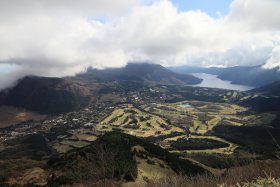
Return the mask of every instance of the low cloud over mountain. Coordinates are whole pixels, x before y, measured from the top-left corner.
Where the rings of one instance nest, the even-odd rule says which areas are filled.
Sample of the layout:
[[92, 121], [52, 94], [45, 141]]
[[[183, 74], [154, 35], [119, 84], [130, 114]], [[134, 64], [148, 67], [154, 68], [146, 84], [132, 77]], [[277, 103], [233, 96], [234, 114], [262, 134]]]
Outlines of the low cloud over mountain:
[[185, 64], [203, 66], [214, 66], [258, 65], [265, 64], [263, 68], [273, 68], [279, 65], [280, 60], [279, 56], [280, 36], [279, 27], [280, 23], [279, 0], [234, 0], [231, 5], [229, 14], [219, 18], [214, 18], [199, 10], [194, 10], [180, 13], [172, 2], [167, 0], [132, 0], [104, 1], [104, 3], [97, 1], [82, 0], [78, 2], [73, 0], [60, 2], [43, 0], [37, 1], [33, 0], [27, 1], [13, 0], [0, 2], [0, 64], [15, 64], [14, 72], [0, 75], [0, 88], [6, 87], [20, 77], [30, 74], [49, 76], [59, 76], [72, 75], [90, 66], [100, 68], [125, 66], [127, 62], [140, 61], [152, 62], [167, 66]]

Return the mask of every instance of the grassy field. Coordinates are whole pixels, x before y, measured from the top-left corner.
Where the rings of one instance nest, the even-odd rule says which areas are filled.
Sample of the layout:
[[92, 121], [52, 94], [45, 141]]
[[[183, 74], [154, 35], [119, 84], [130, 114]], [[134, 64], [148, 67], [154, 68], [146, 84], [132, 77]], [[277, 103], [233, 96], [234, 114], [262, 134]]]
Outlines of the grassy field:
[[119, 108], [113, 111], [111, 115], [104, 119], [101, 123], [97, 125], [96, 130], [103, 132], [105, 131], [118, 130], [123, 132], [141, 137], [145, 137], [157, 135], [161, 134], [169, 134], [172, 132], [183, 132], [184, 130], [168, 123], [164, 118], [157, 116], [136, 108], [130, 105], [126, 108]]
[[[228, 125], [241, 126], [246, 125], [250, 126], [270, 124], [277, 116], [272, 113], [248, 114], [244, 114], [250, 109], [233, 104], [225, 103], [199, 102], [201, 101], [186, 101], [182, 102], [173, 104], [160, 104], [146, 105], [142, 107], [151, 113], [161, 116], [165, 118], [169, 119], [172, 124], [178, 127], [183, 127], [189, 129], [190, 133], [203, 135], [208, 133], [212, 131], [215, 126], [220, 125]], [[188, 105], [189, 107], [184, 108], [183, 105]]]
[[[217, 153], [228, 155], [232, 154], [238, 146], [238, 145], [215, 136], [209, 136], [215, 127], [222, 125], [245, 126], [264, 124], [268, 124], [275, 118], [275, 114], [268, 113], [255, 115], [253, 114], [245, 114], [248, 109], [234, 104], [193, 101], [185, 101], [183, 102], [168, 104], [150, 104], [144, 105], [139, 108], [129, 105], [117, 108], [99, 124], [97, 125], [95, 130], [102, 132], [116, 130], [141, 137], [162, 137], [154, 142], [165, 148], [170, 148], [170, 144], [175, 142], [182, 138], [198, 138], [203, 140], [204, 138], [223, 143], [225, 143], [229, 146], [223, 147], [186, 150], [182, 151], [184, 153], [203, 152], [216, 154]], [[176, 132], [185, 133], [185, 135], [166, 136]]]
[[[228, 160], [235, 158], [234, 155], [239, 145], [230, 141], [216, 136], [212, 133], [216, 127], [229, 125], [237, 127], [263, 125], [271, 123], [277, 116], [272, 113], [255, 114], [246, 112], [250, 109], [236, 105], [227, 103], [220, 103], [193, 101], [187, 101], [171, 104], [148, 104], [137, 107], [130, 105], [124, 105], [117, 108], [91, 130], [102, 134], [111, 131], [119, 131], [139, 137], [144, 137], [148, 140], [170, 151], [179, 155], [184, 159], [188, 159], [200, 164], [207, 163], [205, 166], [210, 171], [220, 172], [218, 168], [212, 168], [215, 164], [216, 155], [224, 155], [225, 162], [229, 162]], [[87, 144], [79, 142], [93, 140], [98, 137], [90, 136], [90, 129], [86, 132], [76, 136], [79, 141], [75, 142], [69, 141], [64, 141], [59, 144], [59, 149], [66, 150], [70, 147], [81, 147]], [[142, 173], [136, 182], [141, 182], [154, 178], [148, 172], [153, 170], [157, 165], [147, 164], [144, 158], [137, 158], [137, 162], [140, 164], [139, 168], [144, 168], [138, 173]], [[200, 155], [207, 154], [206, 161], [200, 157], [195, 158], [189, 155]], [[159, 163], [159, 161], [150, 158], [151, 163]]]
[[[128, 182], [121, 186], [127, 187], [138, 186], [143, 186], [148, 182], [152, 180], [158, 180], [165, 177], [176, 174], [164, 161], [157, 158], [150, 156], [145, 157], [147, 158], [142, 158], [138, 156], [137, 155], [136, 159], [138, 171], [138, 175], [136, 180], [133, 182]], [[144, 148], [140, 146], [135, 146], [131, 149], [136, 150], [140, 150], [146, 152]]]

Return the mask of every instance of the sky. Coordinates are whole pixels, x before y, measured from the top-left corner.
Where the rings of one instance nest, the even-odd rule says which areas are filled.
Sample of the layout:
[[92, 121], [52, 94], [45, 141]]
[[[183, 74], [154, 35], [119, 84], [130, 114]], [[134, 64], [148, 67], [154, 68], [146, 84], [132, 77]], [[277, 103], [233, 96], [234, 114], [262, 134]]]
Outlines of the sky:
[[221, 67], [262, 65], [263, 68], [280, 68], [280, 0], [274, 0], [149, 0], [62, 0], [58, 1], [54, 0], [0, 0], [0, 89], [11, 86], [18, 79], [27, 75], [54, 76], [60, 77], [75, 74], [90, 66], [97, 68], [120, 67], [124, 66], [129, 62], [147, 62], [160, 64], [166, 66], [190, 65], [195, 66], [217, 66]]
[[213, 17], [218, 18], [221, 16], [224, 16], [228, 14], [230, 10], [230, 4], [231, 4], [233, 0], [172, 0], [172, 3], [177, 7], [179, 12], [184, 12], [192, 10], [200, 10], [204, 12]]

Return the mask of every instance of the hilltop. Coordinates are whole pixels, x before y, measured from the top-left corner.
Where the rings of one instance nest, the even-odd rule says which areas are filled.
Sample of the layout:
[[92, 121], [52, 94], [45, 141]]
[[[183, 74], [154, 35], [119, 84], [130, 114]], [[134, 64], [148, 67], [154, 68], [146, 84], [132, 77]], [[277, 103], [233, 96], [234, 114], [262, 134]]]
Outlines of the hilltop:
[[2, 102], [1, 104], [14, 106], [18, 107], [22, 107], [27, 109], [41, 113], [55, 113], [68, 112], [86, 106], [89, 100], [90, 92], [89, 88], [87, 88], [76, 82], [60, 78], [52, 78], [42, 77], [30, 76], [19, 80], [16, 86], [2, 92]]
[[76, 75], [77, 77], [89, 80], [109, 81], [116, 80], [120, 81], [125, 80], [137, 81], [146, 83], [169, 84], [199, 84], [202, 80], [191, 75], [182, 74], [176, 73], [162, 66], [157, 64], [139, 63], [130, 63], [122, 68], [112, 68], [101, 70], [90, 68], [84, 73]]

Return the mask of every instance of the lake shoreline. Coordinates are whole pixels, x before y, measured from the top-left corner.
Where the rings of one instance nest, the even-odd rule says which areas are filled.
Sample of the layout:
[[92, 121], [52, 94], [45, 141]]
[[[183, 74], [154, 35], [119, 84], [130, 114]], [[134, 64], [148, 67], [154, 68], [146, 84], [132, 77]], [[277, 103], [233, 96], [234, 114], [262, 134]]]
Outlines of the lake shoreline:
[[218, 78], [218, 75], [209, 74], [203, 73], [192, 73], [192, 75], [198, 78], [203, 79], [201, 83], [199, 84], [193, 85], [191, 86], [198, 87], [204, 87], [215, 88], [232, 90], [241, 91], [248, 91], [255, 88], [255, 87], [245, 85], [233, 84], [232, 85], [231, 81], [221, 80], [223, 79]]

